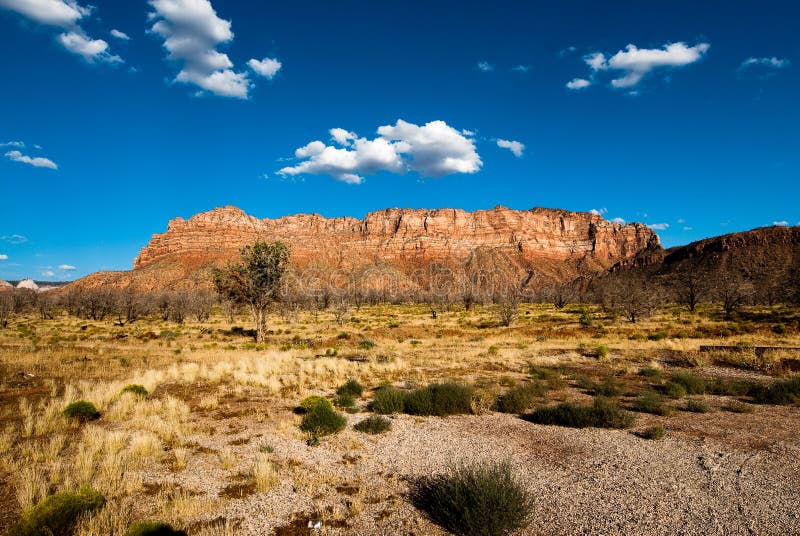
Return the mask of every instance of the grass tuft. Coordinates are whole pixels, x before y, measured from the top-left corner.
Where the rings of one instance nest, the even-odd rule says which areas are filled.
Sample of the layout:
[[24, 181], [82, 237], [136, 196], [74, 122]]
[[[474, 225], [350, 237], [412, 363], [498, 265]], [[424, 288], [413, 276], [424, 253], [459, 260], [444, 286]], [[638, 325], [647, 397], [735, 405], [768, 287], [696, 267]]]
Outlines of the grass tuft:
[[426, 416], [442, 416], [472, 413], [472, 404], [473, 388], [463, 384], [452, 382], [432, 384], [426, 387], [412, 391], [406, 394], [404, 402], [404, 410], [407, 414]]
[[304, 417], [300, 425], [300, 429], [311, 434], [315, 437], [319, 437], [336, 433], [344, 429], [347, 423], [346, 418], [341, 414], [335, 411], [328, 401], [328, 405], [323, 404], [319, 404], [313, 407]]
[[354, 429], [360, 432], [374, 435], [383, 433], [391, 429], [391, 421], [384, 417], [376, 415], [372, 415], [354, 425]]
[[632, 426], [635, 419], [630, 413], [624, 410], [618, 404], [598, 396], [592, 406], [585, 406], [568, 403], [562, 403], [556, 406], [546, 406], [538, 408], [531, 414], [524, 417], [525, 419], [538, 424], [563, 426], [575, 428], [583, 428], [590, 427], [622, 429]]
[[392, 386], [385, 386], [376, 390], [372, 404], [371, 403], [372, 410], [379, 414], [390, 414], [403, 412], [404, 407], [405, 393], [401, 390]]
[[70, 492], [60, 492], [48, 497], [25, 512], [20, 520], [7, 531], [3, 536], [69, 536], [81, 515], [91, 512], [100, 508], [105, 504], [105, 499], [101, 494], [89, 488], [85, 488], [76, 493]]
[[101, 414], [91, 402], [81, 400], [68, 404], [61, 414], [68, 419], [80, 422], [86, 422], [100, 418]]
[[337, 389], [336, 394], [341, 396], [342, 395], [349, 395], [355, 397], [360, 397], [363, 393], [364, 388], [356, 379], [351, 379]]
[[140, 521], [132, 524], [126, 532], [124, 536], [185, 536], [188, 534], [184, 531], [175, 529], [168, 524], [163, 522], [151, 521]]
[[653, 392], [649, 392], [637, 398], [633, 404], [633, 408], [637, 411], [662, 416], [666, 416], [671, 412], [671, 408], [664, 404], [660, 396]]
[[665, 436], [666, 432], [663, 426], [657, 425], [648, 428], [637, 434], [642, 438], [649, 440], [657, 440], [661, 439]]
[[148, 396], [148, 390], [144, 386], [137, 384], [130, 384], [121, 389], [121, 394], [130, 393], [143, 398]]
[[499, 398], [495, 405], [497, 411], [504, 413], [513, 413], [517, 414], [522, 413], [528, 409], [532, 404], [535, 398], [544, 395], [546, 390], [542, 384], [538, 382], [535, 384], [528, 384], [512, 388]]

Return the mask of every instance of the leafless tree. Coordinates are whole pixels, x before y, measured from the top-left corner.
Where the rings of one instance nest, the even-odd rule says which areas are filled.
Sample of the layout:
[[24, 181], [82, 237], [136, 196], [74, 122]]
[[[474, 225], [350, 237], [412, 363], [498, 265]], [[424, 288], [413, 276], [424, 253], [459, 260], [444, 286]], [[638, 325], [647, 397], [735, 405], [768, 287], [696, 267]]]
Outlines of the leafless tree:
[[741, 274], [730, 270], [726, 270], [717, 275], [712, 289], [712, 294], [717, 302], [722, 306], [725, 319], [731, 319], [735, 313], [742, 308], [752, 296], [754, 291], [752, 283], [744, 278]]
[[336, 304], [337, 305], [333, 308], [335, 319], [338, 325], [342, 326], [346, 323], [348, 315], [350, 314], [350, 306], [346, 299], [340, 299]]
[[12, 295], [14, 291], [12, 290], [0, 292], [0, 327], [5, 328], [7, 327], [9, 322], [14, 314], [14, 304]]

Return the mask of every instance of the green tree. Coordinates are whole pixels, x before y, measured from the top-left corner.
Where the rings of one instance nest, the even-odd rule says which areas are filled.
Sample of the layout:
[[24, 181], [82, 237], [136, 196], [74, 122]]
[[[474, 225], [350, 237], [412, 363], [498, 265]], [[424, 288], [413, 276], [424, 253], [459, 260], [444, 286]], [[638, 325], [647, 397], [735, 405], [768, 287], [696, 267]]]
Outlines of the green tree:
[[259, 242], [241, 249], [241, 262], [229, 264], [226, 268], [214, 270], [214, 283], [218, 291], [224, 298], [247, 307], [250, 311], [256, 326], [256, 341], [262, 343], [265, 339], [269, 306], [280, 299], [279, 293], [281, 281], [289, 266], [290, 249], [284, 243], [277, 241], [273, 243]]

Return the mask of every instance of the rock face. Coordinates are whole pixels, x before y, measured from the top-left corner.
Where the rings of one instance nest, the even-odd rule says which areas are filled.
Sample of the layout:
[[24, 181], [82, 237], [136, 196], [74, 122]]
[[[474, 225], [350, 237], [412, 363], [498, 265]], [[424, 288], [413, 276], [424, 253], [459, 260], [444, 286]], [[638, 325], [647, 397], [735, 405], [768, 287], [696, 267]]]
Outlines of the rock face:
[[35, 291], [39, 290], [39, 286], [31, 279], [23, 279], [17, 284], [16, 288], [21, 289], [26, 289]]
[[327, 218], [314, 214], [295, 215], [274, 219], [258, 219], [230, 206], [198, 214], [188, 219], [178, 218], [171, 220], [165, 233], [156, 234], [135, 260], [133, 273], [97, 274], [89, 278], [100, 284], [118, 284], [116, 280], [128, 280], [147, 290], [169, 285], [190, 286], [209, 282], [209, 268], [236, 256], [241, 248], [256, 241], [284, 241], [291, 247], [293, 263], [301, 270], [312, 268], [348, 274], [373, 266], [388, 268], [404, 276], [434, 264], [454, 269], [477, 259], [500, 258], [503, 265], [511, 268], [524, 278], [536, 274], [536, 281], [567, 281], [582, 273], [604, 270], [649, 248], [662, 251], [657, 235], [646, 226], [639, 224], [622, 225], [609, 222], [598, 215], [539, 208], [521, 211], [500, 207], [472, 212], [455, 209], [426, 210], [392, 209], [369, 213], [363, 220], [348, 217]]

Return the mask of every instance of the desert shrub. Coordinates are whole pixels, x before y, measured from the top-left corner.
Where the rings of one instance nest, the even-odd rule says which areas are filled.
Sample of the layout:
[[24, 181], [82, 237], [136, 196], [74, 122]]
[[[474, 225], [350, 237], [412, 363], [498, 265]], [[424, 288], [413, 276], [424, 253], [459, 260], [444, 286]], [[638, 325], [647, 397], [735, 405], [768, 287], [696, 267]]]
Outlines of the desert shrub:
[[743, 396], [748, 394], [752, 388], [753, 384], [752, 382], [739, 380], [733, 380], [715, 379], [715, 380], [708, 382], [706, 388], [707, 393], [716, 395], [727, 396]]
[[687, 394], [685, 388], [681, 384], [669, 382], [664, 390], [665, 394], [669, 397], [673, 399], [678, 399], [683, 398]]
[[668, 333], [664, 331], [658, 331], [653, 333], [648, 336], [648, 339], [652, 341], [660, 341], [667, 338], [668, 337]]
[[140, 397], [145, 397], [149, 395], [148, 390], [144, 386], [137, 384], [131, 384], [124, 387], [121, 391], [122, 394], [126, 393], [130, 393]]
[[599, 345], [595, 348], [594, 355], [599, 359], [603, 359], [607, 357], [610, 351], [608, 346], [604, 345]]
[[389, 414], [402, 412], [404, 408], [405, 392], [392, 386], [385, 386], [376, 390], [371, 406], [372, 410], [379, 414]]
[[579, 311], [580, 316], [579, 317], [579, 322], [582, 327], [587, 328], [591, 328], [593, 324], [593, 318], [591, 312], [584, 308], [581, 308]]
[[566, 381], [562, 378], [561, 371], [557, 369], [534, 366], [531, 369], [531, 374], [533, 378], [542, 380], [546, 382], [548, 388], [555, 391], [562, 389], [567, 385]]
[[368, 339], [364, 339], [359, 343], [358, 347], [361, 349], [369, 350], [374, 348], [376, 346], [375, 342]]
[[697, 375], [690, 372], [676, 372], [671, 377], [671, 382], [681, 385], [685, 390], [687, 394], [705, 394], [707, 385], [707, 383], [705, 379]]
[[598, 384], [595, 384], [592, 389], [596, 396], [611, 397], [619, 396], [622, 392], [624, 387], [623, 383], [613, 376], [608, 376], [603, 381]]
[[711, 411], [710, 407], [704, 402], [700, 400], [694, 399], [689, 399], [684, 407], [685, 411], [697, 413], [707, 413]]
[[781, 335], [783, 335], [787, 333], [787, 329], [785, 325], [783, 324], [777, 324], [772, 327], [772, 331], [776, 334]]
[[25, 512], [20, 520], [6, 532], [4, 536], [68, 536], [81, 515], [101, 508], [105, 503], [104, 497], [93, 489], [85, 488], [76, 493], [70, 492], [61, 492], [50, 496]]
[[556, 425], [577, 428], [595, 427], [602, 428], [627, 428], [633, 425], [634, 417], [614, 403], [598, 396], [592, 406], [585, 406], [568, 403], [562, 403], [556, 406], [546, 406], [538, 408], [530, 415], [525, 416], [526, 420], [539, 424], [550, 425]]
[[356, 401], [353, 395], [348, 393], [344, 393], [338, 395], [334, 400], [334, 406], [342, 408], [350, 408], [355, 406]]
[[384, 417], [376, 415], [372, 415], [354, 425], [354, 429], [362, 433], [375, 434], [379, 434], [387, 431], [391, 429], [391, 421]]
[[669, 414], [670, 410], [669, 406], [664, 405], [660, 397], [655, 393], [646, 393], [635, 400], [632, 407], [637, 411], [662, 416]]
[[336, 391], [337, 395], [350, 395], [354, 397], [360, 397], [363, 393], [364, 388], [358, 381], [354, 379], [350, 379], [344, 384]]
[[650, 440], [658, 440], [664, 437], [666, 432], [663, 426], [658, 425], [647, 428], [638, 434], [642, 438]]
[[310, 413], [316, 408], [320, 406], [326, 406], [332, 410], [333, 406], [331, 402], [326, 398], [318, 395], [314, 395], [307, 397], [300, 402], [300, 406], [306, 413]]
[[528, 409], [536, 397], [544, 394], [543, 386], [537, 382], [537, 384], [529, 384], [512, 388], [499, 398], [496, 403], [496, 410], [505, 413], [521, 413]]
[[412, 487], [411, 499], [413, 504], [428, 515], [431, 520], [453, 533], [466, 536], [496, 536], [503, 535], [527, 526], [533, 513], [533, 500], [523, 483], [514, 476], [509, 462], [455, 466], [446, 474], [420, 479]]
[[328, 405], [320, 404], [313, 407], [304, 417], [299, 428], [315, 437], [319, 437], [336, 433], [344, 429], [347, 423], [346, 418], [341, 414], [335, 411], [328, 402]]
[[791, 379], [778, 381], [770, 385], [753, 385], [749, 393], [757, 403], [765, 404], [786, 405], [800, 401], [800, 377], [796, 377]]
[[98, 419], [100, 417], [100, 413], [96, 408], [93, 403], [81, 400], [68, 404], [62, 412], [63, 416], [68, 419], [75, 420], [79, 422], [85, 422]]
[[452, 382], [445, 383], [431, 384], [426, 387], [409, 392], [405, 397], [404, 404], [404, 411], [409, 414], [416, 415], [430, 415], [441, 416], [472, 413], [472, 402], [473, 388], [463, 384]]
[[140, 521], [132, 524], [126, 532], [124, 536], [187, 536], [186, 532], [182, 530], [177, 530], [173, 528], [168, 524], [163, 522], [147, 521]]
[[645, 367], [640, 369], [638, 373], [640, 376], [648, 378], [654, 381], [660, 381], [662, 376], [662, 370], [652, 367]]
[[733, 400], [727, 403], [725, 410], [726, 409], [731, 412], [736, 413], [750, 413], [753, 411], [753, 407], [749, 404], [738, 400]]

